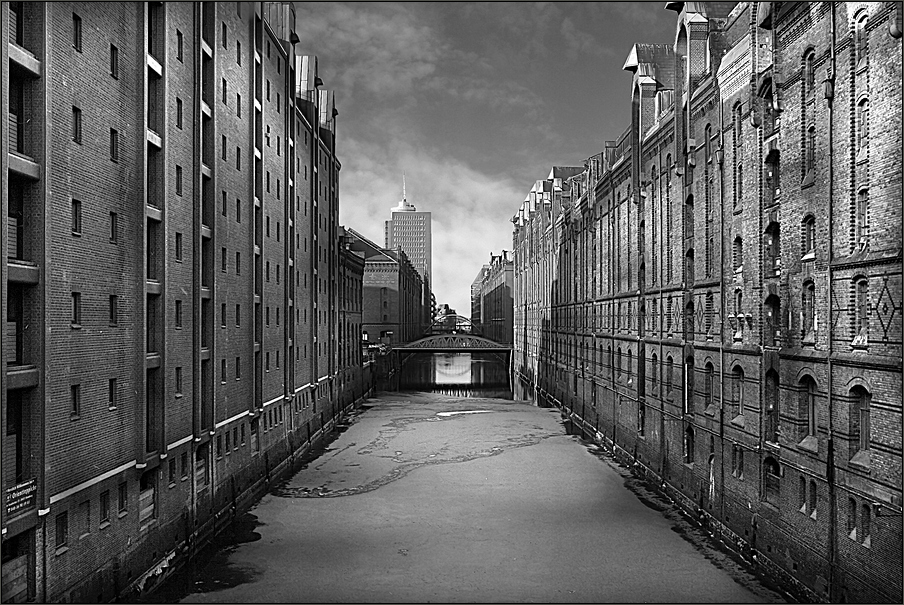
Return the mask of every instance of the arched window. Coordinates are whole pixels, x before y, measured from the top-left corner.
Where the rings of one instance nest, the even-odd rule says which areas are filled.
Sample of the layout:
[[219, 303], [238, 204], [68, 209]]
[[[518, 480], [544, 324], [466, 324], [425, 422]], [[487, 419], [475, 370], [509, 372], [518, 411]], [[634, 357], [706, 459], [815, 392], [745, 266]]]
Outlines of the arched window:
[[764, 268], [765, 276], [770, 277], [779, 275], [781, 267], [781, 251], [780, 228], [779, 223], [772, 221], [767, 227], [765, 233], [765, 251], [766, 260]]
[[656, 353], [653, 353], [651, 357], [651, 384], [654, 391], [658, 385], [658, 370], [659, 372], [658, 363], [658, 359]]
[[779, 378], [777, 373], [773, 370], [769, 370], [766, 375], [765, 390], [765, 399], [764, 403], [765, 411], [765, 429], [764, 439], [769, 442], [778, 443], [779, 413]]
[[763, 336], [765, 345], [770, 346], [780, 346], [781, 340], [781, 327], [780, 300], [778, 296], [774, 295], [770, 295], [766, 300], [764, 304], [764, 331]]
[[705, 160], [708, 162], [712, 161], [712, 128], [710, 124], [706, 124], [704, 131], [704, 144]]
[[707, 363], [704, 370], [704, 395], [706, 410], [710, 410], [714, 404], [714, 368], [712, 363]]
[[848, 504], [847, 527], [848, 534], [850, 538], [856, 540], [857, 536], [857, 501], [853, 498], [849, 498]]
[[688, 427], [685, 431], [684, 446], [684, 461], [688, 464], [693, 464], [695, 459], [695, 444], [694, 431], [692, 427]]
[[765, 162], [764, 179], [764, 186], [765, 204], [770, 205], [778, 200], [781, 191], [780, 186], [780, 155], [778, 151], [773, 151], [768, 154]]
[[622, 356], [622, 348], [618, 346], [616, 354], [616, 377], [620, 379], [623, 369], [622, 365], [623, 361]]
[[807, 259], [810, 257], [815, 257], [816, 231], [815, 224], [815, 217], [811, 214], [807, 214], [802, 221], [802, 258]]
[[804, 56], [804, 75], [803, 79], [804, 85], [805, 97], [810, 97], [814, 94], [815, 88], [815, 50], [809, 49]]
[[866, 346], [868, 341], [869, 323], [869, 286], [867, 278], [863, 276], [854, 277], [854, 295], [855, 303], [853, 319], [854, 345]]
[[666, 362], [666, 391], [671, 393], [673, 386], [673, 371], [674, 365], [672, 355], [668, 355]]
[[673, 301], [671, 297], [667, 299], [666, 325], [666, 329], [667, 333], [672, 334], [673, 316]]
[[858, 191], [855, 212], [855, 242], [858, 250], [863, 250], [866, 246], [868, 242], [868, 212], [869, 200], [868, 189], [862, 188]]
[[[686, 306], [685, 311], [686, 340], [694, 340], [696, 335], [695, 324], [695, 313], [693, 301], [689, 301]], [[691, 261], [692, 263], [692, 256]]]
[[816, 383], [810, 375], [802, 377], [798, 386], [799, 395], [798, 408], [798, 415], [802, 424], [801, 428], [802, 432], [801, 438], [812, 437], [816, 437], [817, 433]]
[[862, 12], [855, 18], [854, 31], [854, 44], [855, 60], [858, 66], [866, 59], [868, 52], [868, 37], [866, 29], [867, 19], [867, 14]]
[[626, 353], [626, 365], [627, 381], [630, 385], [632, 382], [633, 353], [629, 348]]
[[735, 404], [738, 416], [743, 416], [744, 412], [744, 374], [743, 369], [739, 366], [735, 366], [732, 371], [732, 381], [731, 385], [732, 393], [732, 400]]
[[816, 130], [815, 125], [810, 125], [807, 130], [806, 137], [805, 162], [805, 168], [806, 172], [810, 177], [815, 169], [816, 147]]
[[735, 273], [741, 272], [743, 268], [743, 240], [739, 234], [734, 240], [732, 249], [733, 255], [732, 253], [733, 266]]
[[809, 280], [803, 284], [801, 295], [801, 334], [805, 344], [811, 344], [815, 342], [816, 328], [815, 299], [815, 285], [813, 281]]
[[850, 432], [854, 441], [852, 444], [852, 451], [868, 452], [870, 448], [870, 414], [871, 394], [862, 386], [858, 385], [851, 390], [850, 395], [854, 406], [850, 413]]
[[738, 101], [733, 108], [733, 130], [734, 128], [733, 136], [734, 146], [736, 150], [740, 149], [742, 141], [741, 139], [743, 123], [742, 116], [742, 104]]
[[861, 507], [860, 528], [859, 540], [866, 546], [871, 546], [871, 507], [868, 502], [864, 502]]
[[869, 100], [866, 98], [862, 98], [857, 105], [857, 114], [856, 143], [858, 154], [865, 151], [867, 147], [869, 130]]
[[817, 485], [815, 481], [811, 479], [809, 487], [809, 504], [810, 516], [814, 518], [816, 517], [818, 504], [817, 491]]
[[780, 468], [778, 463], [773, 457], [769, 456], [763, 461], [764, 500], [769, 503], [778, 506], [780, 499]]

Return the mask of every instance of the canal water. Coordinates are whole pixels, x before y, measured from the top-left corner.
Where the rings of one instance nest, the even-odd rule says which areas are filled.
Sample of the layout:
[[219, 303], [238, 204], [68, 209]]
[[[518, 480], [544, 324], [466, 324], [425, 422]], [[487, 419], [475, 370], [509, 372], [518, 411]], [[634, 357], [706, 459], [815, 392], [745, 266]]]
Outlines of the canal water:
[[428, 392], [463, 397], [513, 399], [507, 355], [500, 353], [416, 353], [408, 356], [402, 362], [399, 381], [399, 390], [405, 392]]

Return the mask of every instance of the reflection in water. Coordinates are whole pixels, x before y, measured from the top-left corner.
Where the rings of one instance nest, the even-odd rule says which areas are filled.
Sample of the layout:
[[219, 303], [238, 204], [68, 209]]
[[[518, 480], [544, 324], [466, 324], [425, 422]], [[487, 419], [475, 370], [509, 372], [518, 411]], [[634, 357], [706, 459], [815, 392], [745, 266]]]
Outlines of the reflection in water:
[[512, 392], [509, 381], [507, 355], [498, 353], [416, 353], [406, 358], [403, 363], [400, 376], [399, 389], [405, 391], [418, 391], [433, 392], [462, 397], [489, 397], [507, 399], [512, 399]]

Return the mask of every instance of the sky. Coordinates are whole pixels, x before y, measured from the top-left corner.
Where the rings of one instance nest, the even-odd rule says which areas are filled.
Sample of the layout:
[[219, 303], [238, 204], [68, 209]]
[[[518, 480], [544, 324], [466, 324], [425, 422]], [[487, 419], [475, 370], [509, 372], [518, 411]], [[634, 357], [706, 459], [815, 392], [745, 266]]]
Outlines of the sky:
[[512, 249], [513, 217], [535, 181], [546, 178], [552, 165], [577, 165], [604, 148], [604, 141], [616, 139], [629, 124], [631, 74], [621, 68], [634, 43], [672, 43], [677, 15], [664, 9], [664, 2], [546, 3], [386, 3], [296, 2], [296, 30], [301, 40], [295, 49], [302, 54], [317, 55], [323, 89], [334, 89], [337, 109], [337, 154], [342, 166], [339, 183], [340, 222], [383, 246], [383, 224], [401, 198], [403, 172], [407, 183], [407, 199], [421, 211], [432, 211], [433, 288], [438, 304], [447, 303], [465, 317], [470, 315], [470, 285], [491, 254]]

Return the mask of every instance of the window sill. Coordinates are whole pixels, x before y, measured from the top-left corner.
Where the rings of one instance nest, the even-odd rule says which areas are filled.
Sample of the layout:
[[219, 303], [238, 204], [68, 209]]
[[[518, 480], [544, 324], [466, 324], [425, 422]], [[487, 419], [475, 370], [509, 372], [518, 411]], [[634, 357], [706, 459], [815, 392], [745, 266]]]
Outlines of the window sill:
[[868, 156], [867, 147], [864, 145], [857, 153], [855, 162], [858, 165], [866, 163], [868, 160]]
[[850, 464], [855, 467], [868, 472], [871, 470], [870, 450], [860, 450], [850, 459]]
[[811, 250], [801, 257], [802, 262], [815, 260], [816, 256], [815, 254], [815, 250]]
[[69, 550], [68, 546], [62, 546], [56, 548], [55, 553], [56, 556], [59, 556], [65, 553]]
[[71, 329], [80, 330], [82, 327], [83, 326], [79, 323], [70, 323], [70, 325]]
[[128, 512], [126, 511], [119, 511], [118, 514], [118, 518], [122, 519], [123, 518], [127, 516]]
[[809, 170], [801, 183], [801, 189], [805, 189], [811, 187], [815, 184], [815, 179], [814, 170]]
[[730, 421], [731, 424], [740, 428], [745, 428], [745, 417], [742, 415], [738, 415]]
[[814, 453], [818, 453], [818, 438], [814, 435], [808, 435], [801, 441], [800, 441], [798, 445], [800, 449]]
[[176, 393], [174, 396], [175, 399], [179, 399], [183, 398], [183, 393]]
[[78, 414], [70, 414], [70, 420], [72, 421], [76, 421], [80, 419], [80, 415]]
[[111, 523], [108, 521], [102, 521], [99, 526], [100, 531], [101, 530], [106, 529], [106, 528], [111, 526]]
[[81, 231], [74, 231], [74, 230], [70, 233], [75, 237], [81, 237], [82, 235]]

